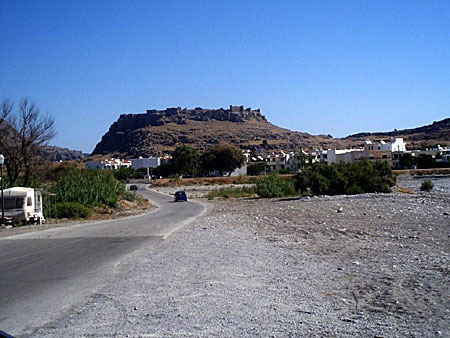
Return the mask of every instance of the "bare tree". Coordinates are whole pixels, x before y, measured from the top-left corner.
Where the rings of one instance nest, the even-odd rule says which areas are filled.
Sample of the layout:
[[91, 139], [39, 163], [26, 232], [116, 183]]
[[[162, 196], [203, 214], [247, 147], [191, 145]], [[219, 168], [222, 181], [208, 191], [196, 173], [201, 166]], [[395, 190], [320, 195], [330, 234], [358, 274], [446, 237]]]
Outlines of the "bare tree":
[[[1, 104], [0, 119], [0, 131], [4, 130], [2, 128], [2, 127], [6, 122], [7, 117], [10, 115], [12, 110], [13, 106], [12, 102], [8, 99], [4, 99]], [[0, 136], [1, 138], [1, 134]]]
[[17, 179], [19, 175], [21, 168], [21, 164], [18, 155], [18, 149], [13, 146], [13, 137], [14, 131], [11, 126], [10, 122], [12, 118], [12, 114], [13, 104], [9, 99], [4, 99], [1, 104], [0, 121], [0, 151], [5, 157], [5, 164], [7, 172], [8, 177], [11, 184], [13, 184]]
[[20, 101], [17, 114], [12, 113], [13, 104], [8, 100], [4, 100], [1, 105], [2, 111], [1, 116], [5, 118], [0, 126], [1, 133], [0, 140], [0, 151], [4, 152], [6, 157], [5, 162], [9, 179], [12, 185], [16, 181], [20, 173], [24, 172], [24, 186], [28, 185], [33, 166], [38, 159], [40, 146], [44, 145], [56, 135], [53, 118], [48, 115], [42, 116], [39, 109], [35, 103], [31, 103], [26, 97]]

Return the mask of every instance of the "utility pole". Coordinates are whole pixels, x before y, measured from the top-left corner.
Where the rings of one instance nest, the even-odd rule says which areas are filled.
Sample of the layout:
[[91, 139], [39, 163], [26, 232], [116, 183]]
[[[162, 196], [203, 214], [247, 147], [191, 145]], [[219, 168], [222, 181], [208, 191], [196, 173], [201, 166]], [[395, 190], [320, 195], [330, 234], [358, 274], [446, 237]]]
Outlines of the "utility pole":
[[4, 196], [3, 187], [4, 186], [3, 181], [3, 168], [5, 156], [4, 158], [3, 154], [0, 154], [0, 171], [1, 189], [1, 209], [2, 213], [1, 224], [4, 225], [6, 224], [5, 219]]

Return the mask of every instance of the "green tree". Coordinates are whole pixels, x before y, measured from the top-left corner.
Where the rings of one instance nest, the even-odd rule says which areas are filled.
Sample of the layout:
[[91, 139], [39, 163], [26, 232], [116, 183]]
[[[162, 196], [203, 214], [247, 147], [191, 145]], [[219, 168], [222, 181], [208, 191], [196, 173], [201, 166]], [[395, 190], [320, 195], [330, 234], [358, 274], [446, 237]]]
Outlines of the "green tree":
[[120, 181], [125, 182], [135, 177], [135, 171], [133, 168], [129, 167], [130, 168], [125, 167], [121, 167], [116, 170], [113, 171], [113, 174], [116, 179]]
[[417, 159], [417, 165], [419, 169], [425, 169], [432, 168], [436, 168], [437, 166], [436, 160], [434, 159], [432, 155], [422, 154], [420, 154]]
[[404, 155], [400, 157], [399, 162], [399, 166], [404, 169], [406, 169], [410, 168], [414, 165], [417, 164], [416, 158], [411, 155], [412, 154], [402, 154]]
[[265, 163], [254, 163], [256, 164], [252, 164], [247, 167], [247, 175], [252, 176], [257, 176], [265, 173], [265, 169], [266, 165]]
[[196, 150], [189, 146], [184, 145], [176, 148], [172, 154], [172, 158], [169, 164], [172, 166], [173, 170], [176, 174], [183, 175], [193, 175], [197, 173], [198, 162], [199, 156]]
[[162, 164], [153, 170], [153, 174], [156, 178], [163, 177], [167, 178], [168, 177], [174, 174], [174, 170], [172, 165], [169, 163], [166, 163]]
[[201, 165], [203, 173], [208, 173], [215, 170], [219, 171], [220, 175], [224, 175], [222, 174], [227, 172], [229, 177], [234, 169], [241, 167], [245, 161], [245, 156], [243, 155], [241, 150], [233, 146], [223, 145], [217, 145], [208, 149], [202, 154], [201, 159]]

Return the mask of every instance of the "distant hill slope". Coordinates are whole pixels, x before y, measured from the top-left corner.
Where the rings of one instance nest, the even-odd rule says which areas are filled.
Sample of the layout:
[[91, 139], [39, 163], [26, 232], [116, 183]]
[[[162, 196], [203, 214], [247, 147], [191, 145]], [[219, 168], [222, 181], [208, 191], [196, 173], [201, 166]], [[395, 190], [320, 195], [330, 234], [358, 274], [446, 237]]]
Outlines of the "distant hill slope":
[[250, 148], [254, 146], [260, 146], [265, 143], [267, 149], [278, 149], [293, 150], [302, 147], [322, 146], [326, 147], [335, 145], [337, 140], [325, 135], [315, 136], [278, 127], [268, 122], [259, 110], [246, 109], [242, 106], [230, 106], [230, 109], [206, 109], [198, 108], [192, 109], [170, 108], [162, 111], [150, 110], [141, 114], [123, 114], [111, 126], [108, 131], [94, 149], [93, 154], [120, 154], [130, 156], [145, 156], [154, 155], [159, 152], [169, 152], [182, 144], [190, 145], [200, 150], [219, 143], [227, 143], [243, 148]]
[[52, 161], [66, 161], [83, 159], [87, 155], [80, 152], [82, 151], [71, 150], [67, 148], [63, 148], [55, 146], [40, 146], [40, 154], [44, 159]]
[[438, 144], [445, 145], [450, 145], [450, 117], [440, 121], [436, 121], [429, 125], [410, 129], [396, 130], [388, 132], [367, 132], [350, 135], [345, 138], [347, 140], [355, 141], [367, 139], [367, 138], [376, 139], [394, 137], [403, 137], [408, 144], [409, 148], [422, 148]]

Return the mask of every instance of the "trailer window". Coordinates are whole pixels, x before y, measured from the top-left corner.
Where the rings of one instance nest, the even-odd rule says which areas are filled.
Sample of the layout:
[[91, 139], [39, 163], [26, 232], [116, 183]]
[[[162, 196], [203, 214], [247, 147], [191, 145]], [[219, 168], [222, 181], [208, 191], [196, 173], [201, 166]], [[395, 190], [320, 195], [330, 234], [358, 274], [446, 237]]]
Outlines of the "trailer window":
[[[6, 198], [4, 199], [5, 205], [5, 209], [19, 209], [23, 208], [24, 199], [22, 198]], [[2, 204], [0, 199], [0, 201], [0, 208]]]
[[27, 197], [27, 206], [32, 206], [32, 198], [31, 197]]

